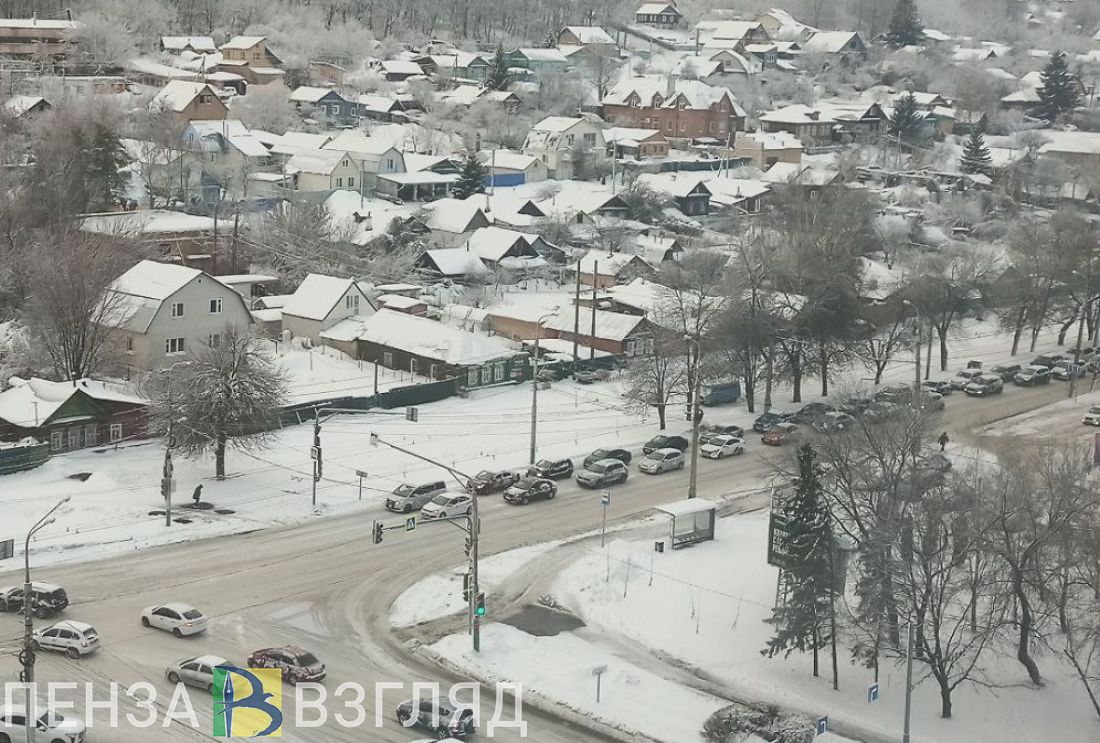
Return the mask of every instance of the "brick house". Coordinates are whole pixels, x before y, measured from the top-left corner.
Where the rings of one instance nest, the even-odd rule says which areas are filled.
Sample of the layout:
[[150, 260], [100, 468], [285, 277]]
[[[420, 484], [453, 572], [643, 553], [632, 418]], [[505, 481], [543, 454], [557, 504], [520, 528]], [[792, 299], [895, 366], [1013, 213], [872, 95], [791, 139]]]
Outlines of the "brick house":
[[127, 391], [122, 386], [86, 379], [69, 382], [54, 382], [33, 377], [29, 380], [20, 380], [0, 395], [0, 441], [18, 441], [28, 436], [50, 444], [50, 452], [57, 453], [108, 444], [145, 436], [147, 432], [147, 401]]
[[646, 76], [626, 79], [611, 89], [602, 102], [604, 120], [617, 126], [649, 128], [660, 130], [666, 137], [727, 139], [730, 132], [744, 129], [746, 113], [736, 102], [731, 92], [726, 88], [695, 80], [678, 79], [672, 76]]

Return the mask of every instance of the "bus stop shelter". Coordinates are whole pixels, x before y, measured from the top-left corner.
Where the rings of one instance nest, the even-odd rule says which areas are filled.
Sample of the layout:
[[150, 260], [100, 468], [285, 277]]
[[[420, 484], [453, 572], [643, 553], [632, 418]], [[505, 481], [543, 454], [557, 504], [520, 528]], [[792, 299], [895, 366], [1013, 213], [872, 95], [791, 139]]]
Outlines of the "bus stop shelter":
[[714, 539], [717, 503], [701, 498], [693, 498], [662, 505], [654, 508], [659, 512], [671, 517], [670, 528], [670, 545], [672, 549]]

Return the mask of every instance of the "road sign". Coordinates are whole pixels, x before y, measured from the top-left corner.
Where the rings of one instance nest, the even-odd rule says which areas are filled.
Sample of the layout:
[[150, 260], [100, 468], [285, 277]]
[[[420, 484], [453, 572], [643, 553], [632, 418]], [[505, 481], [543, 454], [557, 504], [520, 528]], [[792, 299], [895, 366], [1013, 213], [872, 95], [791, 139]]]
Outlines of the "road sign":
[[318, 446], [311, 446], [310, 455], [312, 460], [316, 461], [320, 459], [321, 455], [321, 448]]
[[607, 491], [603, 491], [601, 498], [601, 505], [605, 507], [609, 506], [611, 501], [611, 494]]
[[162, 478], [161, 483], [161, 492], [164, 494], [176, 492], [176, 483], [175, 478]]
[[867, 698], [869, 704], [875, 702], [879, 699], [879, 684], [876, 682], [869, 685], [868, 689]]
[[415, 530], [416, 526], [416, 516], [411, 516], [406, 518], [405, 523], [405, 531], [411, 531]]
[[773, 511], [770, 515], [769, 522], [768, 536], [767, 563], [786, 570], [791, 564], [790, 539], [790, 524], [786, 517]]
[[14, 539], [9, 539], [0, 541], [0, 560], [12, 558], [14, 554]]
[[823, 716], [825, 717], [818, 718], [816, 722], [816, 731], [815, 735], [822, 735], [826, 733], [828, 729], [828, 716]]
[[360, 470], [356, 470], [356, 473], [357, 477], [362, 478], [366, 478], [368, 477], [368, 473], [364, 471]]

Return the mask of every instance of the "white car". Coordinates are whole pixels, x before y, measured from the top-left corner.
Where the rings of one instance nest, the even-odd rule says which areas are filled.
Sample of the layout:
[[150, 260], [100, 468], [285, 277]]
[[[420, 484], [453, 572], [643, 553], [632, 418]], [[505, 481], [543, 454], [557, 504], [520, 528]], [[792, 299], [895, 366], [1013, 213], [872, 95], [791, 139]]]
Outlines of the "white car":
[[[39, 705], [39, 713], [35, 727], [36, 731], [35, 739], [36, 743], [84, 743], [86, 734], [85, 725], [75, 716], [67, 718], [51, 708]], [[28, 743], [25, 734], [26, 708], [23, 704], [0, 705], [0, 740], [6, 740], [12, 743]]]
[[227, 659], [212, 655], [204, 655], [198, 657], [181, 660], [169, 666], [166, 670], [166, 677], [173, 684], [183, 683], [187, 685], [207, 690], [211, 690], [213, 683], [213, 672], [216, 667], [223, 665], [232, 665]]
[[421, 509], [421, 518], [427, 520], [438, 518], [443, 518], [461, 516], [468, 514], [472, 507], [471, 497], [466, 494], [445, 493], [437, 496]]
[[1083, 417], [1081, 422], [1084, 424], [1094, 426], [1100, 426], [1100, 406], [1091, 406]]
[[651, 452], [644, 457], [639, 464], [639, 470], [644, 473], [651, 474], [658, 474], [669, 471], [683, 468], [685, 464], [684, 453], [678, 449], [670, 448], [662, 448]]
[[35, 630], [32, 635], [32, 648], [62, 652], [75, 659], [96, 651], [99, 647], [99, 636], [94, 627], [88, 624], [70, 620], [63, 620], [43, 629]]
[[741, 438], [734, 436], [719, 436], [711, 439], [708, 443], [701, 446], [700, 453], [704, 456], [709, 458], [718, 459], [728, 456], [738, 455], [744, 453], [744, 443]]
[[143, 626], [169, 631], [177, 637], [202, 633], [207, 629], [207, 620], [203, 614], [192, 606], [181, 603], [171, 603], [147, 608], [142, 612], [141, 622]]

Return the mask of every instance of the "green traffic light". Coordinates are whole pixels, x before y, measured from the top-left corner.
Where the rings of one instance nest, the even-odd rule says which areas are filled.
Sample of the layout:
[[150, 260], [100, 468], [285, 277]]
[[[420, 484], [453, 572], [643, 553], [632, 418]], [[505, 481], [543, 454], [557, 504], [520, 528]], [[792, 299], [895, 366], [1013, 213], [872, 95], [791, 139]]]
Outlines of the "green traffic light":
[[483, 606], [479, 606], [476, 610], [476, 614], [479, 616], [484, 616], [485, 614], [485, 607]]

